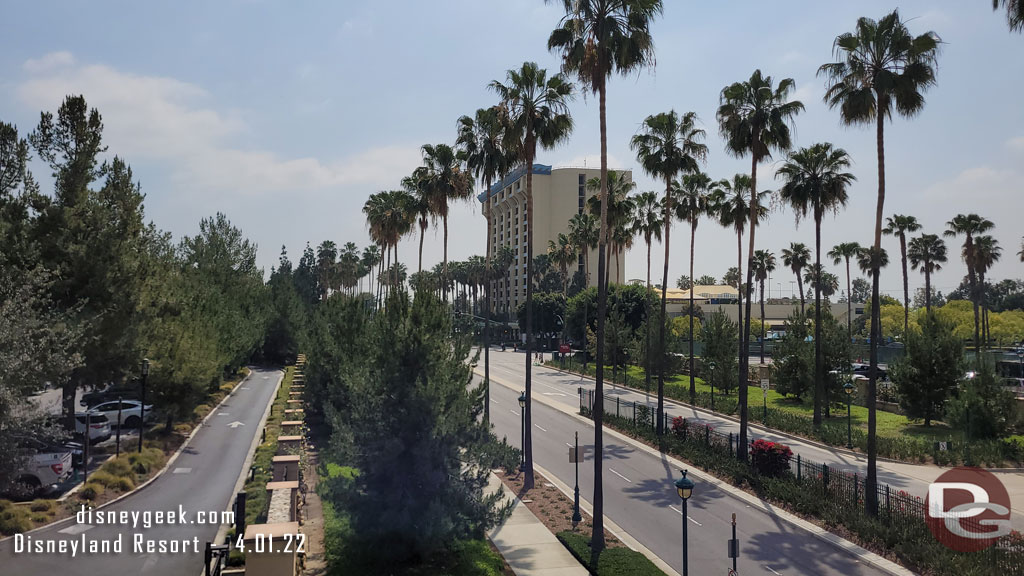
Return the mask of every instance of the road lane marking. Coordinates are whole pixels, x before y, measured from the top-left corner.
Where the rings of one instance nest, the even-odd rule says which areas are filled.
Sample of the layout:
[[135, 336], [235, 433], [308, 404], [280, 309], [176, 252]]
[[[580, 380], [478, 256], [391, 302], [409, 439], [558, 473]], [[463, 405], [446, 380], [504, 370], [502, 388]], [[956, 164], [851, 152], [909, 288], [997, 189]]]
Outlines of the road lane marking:
[[187, 474], [191, 473], [192, 469], [191, 467], [186, 468], [180, 467], [179, 468], [175, 468], [172, 473], [173, 474]]
[[781, 576], [781, 573], [778, 572], [774, 570], [770, 567], [768, 566], [764, 566], [765, 570], [766, 569], [777, 576]]
[[608, 469], [609, 471], [618, 476], [624, 480], [629, 483], [633, 482], [627, 478], [613, 469], [609, 468]]
[[497, 401], [492, 398], [491, 401], [491, 402], [496, 404], [500, 404], [501, 403]]
[[219, 412], [218, 411], [217, 416], [227, 416], [230, 414], [226, 412]]
[[[674, 507], [676, 506], [669, 505], [669, 509], [670, 508], [677, 513], [681, 515], [682, 515], [682, 511], [678, 508]], [[698, 526], [702, 527], [703, 525], [695, 520], [691, 517], [687, 516], [687, 519], [692, 522]]]
[[571, 449], [573, 446], [573, 445], [567, 442], [566, 441], [566, 446], [570, 447]]
[[229, 423], [227, 426], [233, 429], [235, 429], [240, 426], [244, 426], [245, 424], [244, 423], [239, 421], [234, 421], [236, 422]]
[[60, 533], [75, 535], [84, 532], [93, 528], [93, 525], [83, 524], [76, 524], [67, 528], [57, 531]]
[[566, 396], [566, 394], [559, 392], [543, 392], [542, 395], [551, 396]]
[[510, 412], [517, 416], [519, 416], [521, 415], [517, 412], [511, 409], [510, 408]]
[[547, 432], [547, 430], [540, 426], [536, 424], [534, 425], [539, 429], [544, 432]]

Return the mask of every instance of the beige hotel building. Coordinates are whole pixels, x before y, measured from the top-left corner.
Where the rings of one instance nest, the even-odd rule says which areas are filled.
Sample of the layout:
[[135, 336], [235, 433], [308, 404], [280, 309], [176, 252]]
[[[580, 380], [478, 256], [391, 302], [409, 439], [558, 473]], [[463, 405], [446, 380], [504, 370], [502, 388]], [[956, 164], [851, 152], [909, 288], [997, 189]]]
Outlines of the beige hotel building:
[[[518, 304], [525, 300], [526, 288], [526, 251], [527, 225], [525, 216], [526, 202], [526, 168], [521, 166], [492, 186], [489, 191], [478, 196], [483, 213], [486, 217], [489, 202], [492, 216], [491, 252], [493, 256], [503, 246], [509, 246], [515, 254], [515, 262], [508, 270], [503, 280], [498, 280], [492, 287], [494, 312], [506, 312], [512, 317]], [[586, 200], [599, 193], [586, 190], [586, 181], [601, 176], [598, 168], [556, 168], [534, 163], [533, 180], [534, 258], [547, 252], [550, 241], [557, 241], [558, 233], [568, 234], [569, 221], [573, 216], [586, 210]], [[620, 251], [620, 267], [616, 274], [614, 254], [610, 253], [608, 263], [611, 267], [611, 282], [623, 283], [625, 271], [625, 253]], [[598, 252], [596, 248], [588, 250], [589, 286], [597, 286]], [[584, 269], [583, 255], [579, 255], [577, 268], [581, 273]], [[625, 171], [626, 178], [631, 180], [631, 171]], [[570, 278], [577, 270], [570, 269]]]

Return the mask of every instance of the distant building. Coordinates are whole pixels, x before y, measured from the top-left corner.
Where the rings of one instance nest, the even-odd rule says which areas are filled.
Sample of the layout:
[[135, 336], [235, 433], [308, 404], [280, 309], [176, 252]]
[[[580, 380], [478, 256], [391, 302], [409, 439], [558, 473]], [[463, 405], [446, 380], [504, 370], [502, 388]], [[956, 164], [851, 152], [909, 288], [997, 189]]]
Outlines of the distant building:
[[[492, 287], [493, 307], [495, 311], [513, 314], [519, 303], [525, 300], [526, 288], [526, 169], [522, 167], [515, 170], [477, 198], [481, 203], [481, 211], [486, 217], [488, 201], [490, 202], [492, 217], [491, 251], [494, 255], [503, 245], [513, 248], [516, 259], [503, 280], [497, 281]], [[586, 210], [586, 200], [599, 193], [586, 190], [586, 181], [601, 175], [598, 168], [553, 168], [548, 165], [534, 164], [533, 181], [534, 257], [546, 253], [550, 241], [556, 241], [559, 233], [568, 234], [568, 223], [573, 216]], [[611, 283], [622, 283], [625, 273], [625, 250], [618, 253], [618, 268], [614, 253], [609, 252], [608, 261]], [[598, 252], [596, 248], [588, 251], [589, 286], [597, 286]], [[576, 268], [569, 270], [570, 276], [584, 269], [582, 254]], [[631, 180], [631, 171], [624, 171], [626, 179]]]
[[[713, 286], [694, 286], [694, 305], [701, 309], [705, 317], [720, 308], [733, 322], [738, 322], [739, 312], [737, 304], [738, 290], [734, 287], [723, 285]], [[769, 337], [772, 332], [779, 334], [784, 333], [787, 319], [800, 305], [799, 299], [794, 299], [784, 303], [778, 303], [780, 299], [773, 299], [772, 304], [766, 301], [764, 319]], [[689, 290], [670, 288], [666, 293], [667, 313], [669, 317], [684, 315], [689, 306]], [[841, 325], [846, 325], [848, 312], [847, 302], [826, 302], [831, 312]], [[854, 322], [864, 314], [865, 303], [854, 303], [852, 308]], [[759, 299], [755, 298], [751, 307], [751, 319], [761, 319]], [[805, 302], [805, 307], [813, 304], [813, 292], [812, 297]]]

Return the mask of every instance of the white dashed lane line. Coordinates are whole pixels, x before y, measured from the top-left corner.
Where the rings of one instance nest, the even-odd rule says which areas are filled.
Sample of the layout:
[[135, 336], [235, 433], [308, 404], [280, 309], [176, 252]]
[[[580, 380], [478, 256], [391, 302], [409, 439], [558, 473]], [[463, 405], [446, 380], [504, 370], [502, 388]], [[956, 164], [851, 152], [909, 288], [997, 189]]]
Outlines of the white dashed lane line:
[[615, 469], [608, 468], [609, 471], [629, 483], [632, 483], [632, 481], [626, 477], [614, 470]]

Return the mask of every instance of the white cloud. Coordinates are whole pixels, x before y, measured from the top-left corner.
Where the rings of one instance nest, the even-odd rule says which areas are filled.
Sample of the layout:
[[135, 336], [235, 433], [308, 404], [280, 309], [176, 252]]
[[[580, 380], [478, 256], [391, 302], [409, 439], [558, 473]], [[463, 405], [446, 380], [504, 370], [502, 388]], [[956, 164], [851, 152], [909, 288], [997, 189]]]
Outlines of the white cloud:
[[[395, 175], [409, 172], [420, 160], [418, 148], [395, 146], [372, 149], [352, 157], [327, 161], [312, 157], [282, 158], [271, 151], [244, 149], [231, 143], [247, 133], [247, 126], [239, 112], [218, 110], [211, 105], [212, 96], [199, 86], [167, 77], [136, 75], [119, 71], [104, 65], [75, 65], [70, 53], [55, 53], [24, 63], [30, 77], [18, 87], [17, 93], [24, 102], [38, 108], [54, 110], [67, 94], [84, 94], [90, 105], [99, 109], [104, 117], [104, 137], [111, 151], [129, 157], [167, 162], [174, 180], [197, 192], [232, 191], [243, 193], [318, 190], [356, 183], [383, 185], [395, 181]], [[57, 63], [65, 67], [58, 71], [53, 68]]]
[[1024, 152], [1024, 136], [1013, 138], [1006, 142], [1006, 146], [1010, 148], [1015, 151]]
[[37, 73], [49, 71], [58, 68], [68, 67], [74, 65], [75, 60], [72, 54], [66, 51], [58, 51], [47, 54], [40, 58], [27, 60], [23, 65], [24, 70], [33, 73]]

